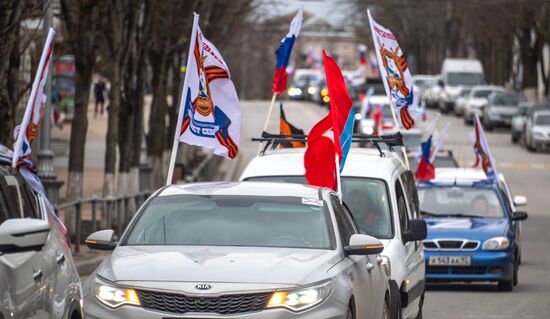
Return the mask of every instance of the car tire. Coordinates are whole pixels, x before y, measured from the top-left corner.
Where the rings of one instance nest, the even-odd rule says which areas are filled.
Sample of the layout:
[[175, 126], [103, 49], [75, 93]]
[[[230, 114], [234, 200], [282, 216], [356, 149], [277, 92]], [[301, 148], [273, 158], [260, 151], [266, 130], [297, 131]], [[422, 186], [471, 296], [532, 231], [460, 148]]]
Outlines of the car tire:
[[390, 319], [390, 307], [389, 302], [386, 297], [384, 304], [383, 313], [382, 318], [385, 319]]
[[390, 318], [393, 319], [401, 319], [402, 317], [401, 296], [400, 290], [395, 281], [391, 280], [389, 283], [390, 293], [390, 299], [391, 303], [390, 312]]
[[498, 283], [498, 289], [499, 291], [508, 292], [512, 291], [514, 286], [513, 283], [513, 279], [508, 280], [500, 281]]
[[351, 304], [348, 307], [347, 313], [346, 315], [346, 319], [355, 319], [356, 317], [355, 318], [355, 313], [354, 309], [353, 304], [349, 303]]
[[423, 317], [423, 306], [425, 295], [424, 293], [423, 293], [420, 300], [419, 304], [419, 308], [418, 313], [416, 317], [416, 319], [422, 319]]
[[519, 140], [519, 138], [518, 134], [516, 134], [512, 133], [511, 136], [511, 142], [515, 144], [517, 144]]
[[517, 286], [519, 281], [518, 279], [519, 267], [519, 258], [517, 252], [516, 254], [514, 267], [513, 278], [513, 286]]

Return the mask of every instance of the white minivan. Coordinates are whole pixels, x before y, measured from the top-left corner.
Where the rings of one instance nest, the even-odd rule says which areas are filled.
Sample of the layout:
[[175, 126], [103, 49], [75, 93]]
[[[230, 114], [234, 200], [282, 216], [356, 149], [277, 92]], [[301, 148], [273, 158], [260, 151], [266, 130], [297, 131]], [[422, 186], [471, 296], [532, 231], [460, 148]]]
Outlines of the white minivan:
[[481, 85], [485, 83], [484, 69], [480, 61], [475, 59], [462, 59], [448, 58], [443, 61], [440, 76], [441, 78], [438, 84], [443, 88], [440, 93], [439, 108], [442, 113], [452, 112], [454, 109], [454, 104], [462, 88], [467, 87], [471, 87]]
[[[375, 149], [359, 148], [352, 148], [348, 154], [345, 167], [341, 175], [343, 201], [348, 207], [362, 232], [380, 239], [384, 245], [381, 262], [390, 281], [391, 299], [391, 318], [421, 318], [425, 287], [425, 269], [423, 247], [421, 242], [426, 236], [426, 222], [420, 219], [418, 197], [414, 178], [410, 170], [405, 167], [401, 159], [393, 153], [387, 151], [382, 154]], [[240, 179], [244, 181], [261, 181], [305, 183], [303, 158], [305, 149], [276, 150], [256, 157], [247, 166]]]

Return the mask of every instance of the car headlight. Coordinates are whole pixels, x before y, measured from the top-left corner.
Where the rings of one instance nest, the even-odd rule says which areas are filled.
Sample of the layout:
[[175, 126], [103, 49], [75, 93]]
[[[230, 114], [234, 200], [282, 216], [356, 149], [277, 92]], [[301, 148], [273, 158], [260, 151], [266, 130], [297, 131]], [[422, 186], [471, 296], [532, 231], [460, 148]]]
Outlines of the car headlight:
[[543, 138], [544, 136], [545, 135], [541, 132], [534, 132], [534, 137]]
[[136, 305], [141, 305], [137, 293], [134, 289], [119, 287], [96, 278], [94, 285], [94, 293], [97, 299], [102, 303], [109, 307], [114, 308], [118, 307], [125, 304]]
[[374, 132], [374, 130], [372, 126], [366, 126], [362, 128], [362, 132], [366, 135], [372, 135]]
[[504, 237], [494, 237], [487, 240], [483, 243], [482, 249], [485, 250], [504, 250], [508, 248], [510, 244], [508, 238]]
[[309, 86], [311, 87], [308, 87], [307, 92], [312, 95], [316, 93], [317, 92], [317, 88], [313, 86]]
[[320, 95], [324, 97], [328, 96], [328, 89], [324, 88], [323, 88], [320, 93], [322, 94]]
[[329, 103], [330, 102], [330, 98], [328, 95], [323, 97], [323, 102], [325, 103]]
[[302, 94], [302, 90], [300, 88], [294, 87], [290, 87], [288, 90], [288, 95], [291, 96], [297, 96]]
[[388, 256], [380, 255], [380, 258], [382, 258], [380, 265], [386, 274], [386, 275], [389, 279], [391, 276], [391, 264], [390, 260]]
[[332, 290], [332, 282], [329, 280], [306, 287], [301, 287], [297, 289], [288, 291], [277, 291], [273, 293], [267, 305], [267, 308], [284, 307], [294, 311], [301, 311], [312, 307], [320, 303], [328, 297]]
[[361, 113], [356, 113], [354, 117], [355, 117], [355, 120], [361, 120], [362, 116]]

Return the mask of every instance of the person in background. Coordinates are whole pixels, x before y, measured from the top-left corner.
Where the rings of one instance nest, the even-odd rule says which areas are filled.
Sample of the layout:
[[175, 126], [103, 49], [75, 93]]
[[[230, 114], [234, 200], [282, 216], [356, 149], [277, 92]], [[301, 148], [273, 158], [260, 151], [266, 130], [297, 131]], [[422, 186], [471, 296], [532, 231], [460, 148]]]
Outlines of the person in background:
[[97, 81], [94, 85], [93, 92], [94, 90], [95, 104], [95, 108], [94, 117], [97, 117], [99, 111], [101, 116], [103, 115], [104, 111], [104, 93], [106, 89], [106, 87], [105, 82], [104, 82], [102, 77], [100, 76]]

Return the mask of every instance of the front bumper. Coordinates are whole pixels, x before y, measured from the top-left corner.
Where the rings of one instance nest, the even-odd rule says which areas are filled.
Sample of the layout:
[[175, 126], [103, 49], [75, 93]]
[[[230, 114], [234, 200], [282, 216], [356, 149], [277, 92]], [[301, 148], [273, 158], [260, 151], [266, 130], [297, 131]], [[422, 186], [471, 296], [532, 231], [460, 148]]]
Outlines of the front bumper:
[[550, 139], [534, 137], [533, 139], [533, 143], [536, 148], [539, 149], [550, 149]]
[[89, 295], [85, 298], [84, 309], [84, 317], [88, 319], [107, 319], [112, 318], [145, 319], [182, 319], [186, 318], [201, 319], [237, 318], [250, 319], [292, 319], [296, 318], [309, 319], [327, 318], [328, 319], [346, 319], [347, 305], [340, 302], [330, 297], [318, 305], [308, 310], [300, 312], [293, 312], [284, 308], [278, 308], [266, 309], [258, 312], [240, 313], [229, 315], [223, 315], [207, 313], [189, 313], [181, 314], [156, 311], [145, 309], [139, 306], [125, 305], [113, 309], [109, 308], [98, 302], [94, 296]]
[[[514, 259], [512, 251], [433, 251], [425, 250], [426, 272], [426, 279], [430, 281], [494, 281], [509, 280], [513, 277]], [[471, 266], [429, 266], [429, 256], [471, 256]]]

